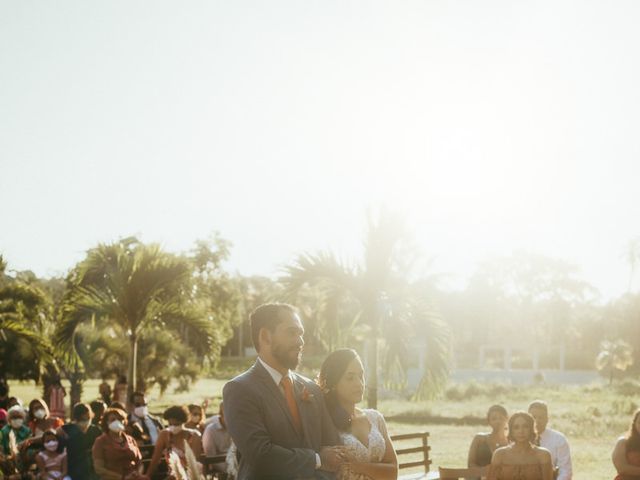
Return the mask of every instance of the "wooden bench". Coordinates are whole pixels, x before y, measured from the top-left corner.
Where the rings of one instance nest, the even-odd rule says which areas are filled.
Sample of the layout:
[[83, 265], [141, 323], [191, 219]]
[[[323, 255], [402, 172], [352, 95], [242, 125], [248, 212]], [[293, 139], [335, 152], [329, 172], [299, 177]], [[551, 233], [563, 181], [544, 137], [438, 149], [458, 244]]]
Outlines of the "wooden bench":
[[[424, 467], [424, 472], [410, 474], [398, 475], [400, 480], [438, 479], [438, 472], [429, 472], [429, 467], [432, 463], [429, 457], [429, 452], [431, 448], [428, 444], [429, 432], [421, 432], [416, 433], [393, 435], [390, 437], [396, 449], [396, 454], [398, 457], [398, 467], [400, 471], [411, 468], [420, 467]], [[395, 442], [413, 441], [420, 440], [420, 446], [404, 448], [397, 448]], [[415, 460], [403, 462], [401, 457], [407, 455], [415, 454], [420, 452], [423, 458], [419, 461]]]

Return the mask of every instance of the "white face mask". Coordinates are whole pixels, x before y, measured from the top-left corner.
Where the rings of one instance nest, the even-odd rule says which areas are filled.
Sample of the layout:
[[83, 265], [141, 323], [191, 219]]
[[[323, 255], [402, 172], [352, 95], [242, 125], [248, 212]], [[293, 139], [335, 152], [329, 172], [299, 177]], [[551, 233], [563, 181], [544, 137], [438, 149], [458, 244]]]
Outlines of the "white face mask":
[[140, 418], [147, 416], [148, 412], [148, 408], [145, 406], [141, 406], [139, 407], [135, 407], [134, 412], [135, 415]]
[[34, 411], [34, 415], [36, 419], [44, 419], [46, 415], [46, 411], [43, 409], [41, 408]]
[[15, 418], [10, 420], [10, 424], [12, 428], [17, 429], [18, 429], [23, 426], [24, 420], [25, 419], [19, 418]]
[[176, 434], [180, 433], [182, 430], [183, 429], [181, 425], [171, 425], [167, 427], [167, 429], [170, 433], [175, 435]]
[[45, 448], [50, 451], [54, 451], [57, 450], [58, 446], [58, 441], [52, 440], [45, 443]]
[[125, 428], [123, 423], [119, 420], [115, 420], [110, 423], [109, 424], [109, 429], [114, 432], [118, 433], [124, 431]]

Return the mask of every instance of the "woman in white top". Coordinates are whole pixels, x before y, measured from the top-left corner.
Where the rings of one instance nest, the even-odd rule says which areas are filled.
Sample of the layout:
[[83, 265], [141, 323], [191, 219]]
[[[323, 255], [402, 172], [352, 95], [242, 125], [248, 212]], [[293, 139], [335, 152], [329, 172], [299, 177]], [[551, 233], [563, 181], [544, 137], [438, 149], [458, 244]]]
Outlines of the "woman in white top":
[[394, 449], [388, 434], [383, 416], [377, 410], [356, 408], [356, 404], [362, 401], [365, 387], [364, 371], [362, 363], [357, 353], [351, 349], [340, 349], [331, 353], [323, 362], [318, 381], [324, 393], [326, 405], [344, 445], [349, 447], [349, 461], [341, 466], [337, 476], [338, 480], [373, 480], [396, 479], [398, 474], [397, 459]]

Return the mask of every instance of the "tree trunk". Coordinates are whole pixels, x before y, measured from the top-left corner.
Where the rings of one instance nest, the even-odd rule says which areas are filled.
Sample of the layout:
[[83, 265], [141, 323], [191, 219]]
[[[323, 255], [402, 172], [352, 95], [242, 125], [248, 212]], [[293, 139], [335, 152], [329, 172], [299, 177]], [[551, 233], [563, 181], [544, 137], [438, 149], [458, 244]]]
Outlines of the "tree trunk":
[[367, 388], [367, 400], [368, 408], [373, 409], [377, 409], [378, 389], [378, 336], [376, 333], [372, 339], [372, 343], [369, 349], [368, 356], [369, 376]]
[[81, 402], [82, 393], [83, 391], [84, 373], [76, 371], [69, 376], [70, 386], [70, 404], [72, 408], [77, 403]]
[[128, 391], [127, 389], [128, 398], [131, 398], [132, 393], [136, 391], [137, 389], [137, 335], [132, 333], [130, 336], [129, 370], [128, 375]]

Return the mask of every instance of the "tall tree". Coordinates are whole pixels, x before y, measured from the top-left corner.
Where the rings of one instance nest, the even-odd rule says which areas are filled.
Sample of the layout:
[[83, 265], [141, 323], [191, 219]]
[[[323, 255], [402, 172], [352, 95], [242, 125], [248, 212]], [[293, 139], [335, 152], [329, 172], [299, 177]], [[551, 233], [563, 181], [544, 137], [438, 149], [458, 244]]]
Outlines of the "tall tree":
[[[368, 371], [368, 404], [371, 409], [377, 407], [379, 350], [381, 339], [385, 363], [385, 373], [390, 374], [406, 371], [406, 348], [417, 332], [424, 336], [428, 353], [422, 392], [428, 387], [442, 385], [448, 374], [449, 339], [447, 326], [440, 320], [428, 298], [428, 290], [424, 282], [412, 281], [411, 265], [415, 264], [415, 257], [409, 258], [403, 220], [392, 212], [382, 209], [375, 215], [369, 214], [364, 245], [364, 253], [362, 261], [352, 266], [341, 261], [331, 252], [301, 255], [288, 267], [282, 281], [287, 291], [294, 294], [309, 286], [319, 289], [325, 293], [326, 309], [331, 312], [332, 304], [346, 298], [352, 299], [356, 306], [352, 323], [359, 328], [361, 334], [371, 340], [365, 354]], [[350, 338], [341, 338], [347, 343]]]
[[128, 343], [128, 376], [129, 394], [137, 388], [138, 378], [138, 346], [141, 335], [153, 328], [185, 334], [189, 331], [193, 342], [197, 342], [203, 352], [213, 343], [211, 323], [204, 315], [195, 298], [191, 279], [192, 265], [186, 258], [165, 252], [156, 244], [143, 244], [135, 238], [127, 238], [111, 244], [101, 244], [89, 251], [85, 259], [72, 270], [68, 277], [68, 290], [65, 297], [62, 318], [55, 336], [55, 343], [70, 361], [80, 362], [76, 345], [76, 337], [80, 326], [89, 322], [111, 327], [118, 336], [126, 338]]
[[601, 350], [596, 359], [596, 367], [600, 372], [609, 374], [609, 385], [612, 384], [615, 371], [624, 371], [633, 364], [632, 350], [630, 345], [623, 340], [606, 340], [601, 343]]
[[39, 381], [42, 370], [45, 364], [53, 361], [52, 354], [52, 349], [46, 333], [50, 323], [51, 301], [45, 292], [36, 285], [26, 280], [36, 277], [29, 272], [19, 272], [13, 277], [5, 273], [7, 263], [0, 255], [0, 376], [5, 378], [9, 375], [19, 379]]

